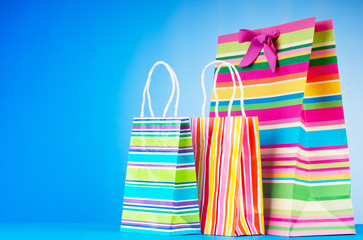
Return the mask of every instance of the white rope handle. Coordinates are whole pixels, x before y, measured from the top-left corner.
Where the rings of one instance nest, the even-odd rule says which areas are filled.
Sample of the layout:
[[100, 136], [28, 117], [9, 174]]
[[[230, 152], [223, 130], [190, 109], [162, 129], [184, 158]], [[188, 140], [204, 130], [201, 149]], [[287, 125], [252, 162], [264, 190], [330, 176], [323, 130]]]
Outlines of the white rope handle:
[[[229, 63], [230, 65], [233, 69], [238, 81], [240, 89], [240, 106], [242, 114], [242, 116], [246, 116], [245, 110], [244, 107], [244, 93], [243, 86], [241, 78], [237, 69], [233, 64]], [[222, 65], [222, 63], [218, 68], [215, 73], [215, 75], [218, 75], [219, 72]], [[233, 103], [234, 95], [234, 93], [231, 98]], [[230, 116], [230, 109], [229, 107], [228, 116]], [[234, 83], [233, 85], [234, 89], [236, 86]], [[234, 78], [232, 78], [233, 80], [234, 82]], [[230, 103], [231, 105], [231, 102]]]
[[[202, 117], [206, 116], [205, 115], [206, 97], [205, 85], [204, 82], [205, 70], [211, 65], [217, 63], [221, 63], [219, 67], [217, 69], [214, 76], [213, 83], [213, 87], [215, 98], [216, 103], [215, 108], [215, 113], [216, 117], [219, 117], [218, 110], [219, 101], [218, 100], [218, 95], [216, 91], [216, 83], [219, 71], [220, 71], [221, 67], [226, 66], [229, 68], [232, 77], [233, 89], [232, 95], [229, 103], [228, 110], [228, 114], [226, 115], [230, 116], [231, 114], [231, 110], [235, 93], [236, 88], [235, 81], [235, 73], [237, 76], [238, 80], [240, 84], [241, 92], [241, 100], [243, 100], [243, 88], [240, 77], [237, 70], [234, 66], [233, 64], [224, 61], [218, 60], [210, 63], [204, 68], [202, 72], [201, 83], [204, 99], [203, 105], [202, 108]], [[241, 101], [241, 105], [242, 113], [245, 117], [245, 114], [243, 106], [243, 101]]]
[[175, 107], [174, 116], [177, 116], [177, 112], [179, 103], [179, 97], [180, 93], [178, 80], [174, 71], [168, 64], [162, 61], [157, 61], [150, 70], [149, 73], [147, 81], [144, 88], [143, 95], [143, 99], [141, 108], [141, 112], [140, 117], [144, 117], [145, 96], [146, 92], [147, 93], [149, 109], [152, 117], [155, 117], [154, 113], [151, 106], [151, 99], [149, 89], [152, 74], [157, 66], [160, 65], [164, 65], [167, 69], [170, 75], [172, 83], [172, 92], [168, 102], [165, 108], [163, 114], [164, 118], [170, 105], [173, 99], [175, 92], [175, 84], [176, 86], [177, 93]]

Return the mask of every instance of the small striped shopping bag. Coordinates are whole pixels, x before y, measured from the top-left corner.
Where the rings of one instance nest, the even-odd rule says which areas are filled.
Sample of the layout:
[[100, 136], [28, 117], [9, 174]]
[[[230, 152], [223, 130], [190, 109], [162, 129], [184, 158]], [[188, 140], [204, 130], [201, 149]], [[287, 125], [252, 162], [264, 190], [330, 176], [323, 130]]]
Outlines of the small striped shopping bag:
[[[204, 95], [204, 101], [201, 118], [192, 118], [191, 123], [193, 144], [197, 175], [201, 225], [201, 230], [203, 234], [231, 236], [264, 234], [262, 182], [258, 122], [257, 117], [246, 117], [243, 108], [243, 96], [241, 93], [241, 107], [242, 116], [231, 116], [232, 98], [229, 104], [228, 113], [227, 117], [219, 117], [216, 111], [216, 117], [204, 117], [206, 101], [206, 96], [204, 86], [204, 75], [206, 68], [215, 63], [221, 63], [215, 74], [214, 83], [214, 90], [219, 70], [223, 66], [227, 66], [231, 73], [232, 78], [234, 79], [234, 71], [237, 71], [233, 65], [223, 61], [214, 61], [206, 66], [202, 73], [202, 87]], [[238, 81], [242, 87], [241, 80], [237, 74]], [[233, 93], [236, 87], [234, 83]]]
[[[163, 62], [157, 62], [150, 71], [143, 94], [141, 117], [134, 118], [133, 123], [124, 194], [122, 219], [121, 224], [121, 231], [141, 233], [172, 235], [193, 234], [200, 233], [198, 201], [195, 166], [193, 152], [190, 125], [190, 119], [186, 117], [177, 117], [177, 110], [179, 99], [179, 85], [175, 74], [169, 65]], [[154, 117], [150, 100], [149, 87], [152, 73], [159, 64], [166, 66], [172, 79], [173, 87], [171, 96], [162, 117]], [[174, 117], [165, 117], [166, 113], [173, 98], [176, 85], [177, 93]], [[147, 93], [151, 117], [144, 117], [145, 93]]]

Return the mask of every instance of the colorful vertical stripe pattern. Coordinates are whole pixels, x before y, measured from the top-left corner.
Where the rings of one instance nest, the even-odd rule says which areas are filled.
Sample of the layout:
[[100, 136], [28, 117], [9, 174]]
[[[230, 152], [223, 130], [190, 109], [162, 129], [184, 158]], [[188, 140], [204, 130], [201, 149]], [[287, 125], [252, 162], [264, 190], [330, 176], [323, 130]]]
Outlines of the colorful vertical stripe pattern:
[[201, 225], [202, 234], [231, 236], [264, 234], [263, 201], [261, 164], [258, 125], [258, 121], [256, 117], [252, 118], [239, 116], [235, 117], [191, 118], [193, 145], [197, 175]]
[[149, 118], [144, 117], [140, 118], [134, 118], [133, 123], [124, 194], [123, 209], [121, 225], [121, 231], [156, 234], [176, 235], [200, 233], [200, 229], [196, 175], [189, 118], [181, 117], [155, 117]]
[[[253, 65], [237, 69], [243, 82], [245, 100], [244, 104], [247, 116], [258, 116], [260, 132], [266, 234], [285, 236], [331, 235], [342, 234], [355, 234], [353, 211], [350, 195], [350, 173], [347, 140], [340, 85], [332, 20], [315, 22], [315, 17], [274, 27], [255, 31], [268, 33], [275, 29], [279, 29], [281, 33], [275, 44], [277, 48], [278, 62], [276, 74], [272, 72], [262, 52]], [[217, 59], [227, 61], [237, 66], [248, 49], [249, 43], [238, 44], [238, 33], [218, 37]], [[232, 81], [227, 69], [223, 68], [225, 73], [218, 76], [217, 91], [219, 99], [219, 116], [226, 116], [229, 100], [232, 94]], [[237, 116], [241, 115], [239, 101], [233, 101], [232, 115]], [[214, 96], [212, 96], [210, 117], [214, 117]], [[236, 99], [240, 93], [237, 87]]]

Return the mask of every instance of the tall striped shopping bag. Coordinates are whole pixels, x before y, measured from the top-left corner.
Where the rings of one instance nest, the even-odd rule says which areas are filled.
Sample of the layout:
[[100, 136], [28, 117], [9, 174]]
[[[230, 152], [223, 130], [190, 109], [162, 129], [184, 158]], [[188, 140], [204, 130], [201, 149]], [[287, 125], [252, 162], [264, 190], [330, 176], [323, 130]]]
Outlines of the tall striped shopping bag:
[[[264, 234], [262, 182], [260, 151], [258, 125], [258, 121], [257, 117], [246, 117], [242, 104], [241, 116], [231, 116], [232, 99], [230, 100], [228, 113], [226, 117], [219, 117], [216, 111], [216, 117], [204, 117], [206, 101], [206, 96], [204, 86], [204, 74], [206, 69], [211, 65], [217, 63], [222, 63], [215, 73], [214, 85], [215, 85], [220, 67], [226, 65], [229, 69], [232, 77], [234, 80], [234, 66], [228, 63], [221, 61], [214, 61], [206, 66], [202, 73], [202, 87], [204, 95], [204, 101], [202, 109], [202, 117], [196, 118], [192, 118], [191, 122], [194, 154], [197, 173], [197, 177], [201, 224], [201, 230], [203, 234], [231, 236]], [[240, 102], [243, 103], [243, 96], [241, 95]], [[235, 91], [233, 87], [233, 96]]]
[[[243, 83], [244, 95], [244, 107], [247, 116], [258, 116], [260, 128], [262, 170], [264, 193], [264, 206], [266, 234], [285, 236], [331, 235], [340, 234], [355, 234], [354, 218], [350, 193], [350, 174], [347, 139], [337, 61], [333, 25], [332, 20], [316, 22], [314, 17], [277, 26], [250, 31], [243, 29], [236, 33], [218, 36], [217, 59], [226, 61], [236, 66]], [[212, 96], [210, 117], [215, 117], [217, 110], [220, 116], [227, 116], [227, 105], [234, 95], [233, 80], [228, 73], [228, 68], [222, 67], [214, 90], [218, 94], [219, 106], [216, 105], [215, 96]], [[233, 101], [231, 116], [240, 116], [240, 101]], [[238, 97], [240, 92], [235, 93]]]
[[[151, 69], [144, 89], [141, 116], [133, 118], [133, 123], [124, 193], [121, 231], [129, 232], [170, 235], [195, 234], [200, 232], [199, 214], [197, 192], [196, 176], [189, 117], [177, 117], [177, 111], [179, 99], [179, 86], [177, 78], [174, 72], [168, 64], [158, 61]], [[164, 65], [169, 70], [173, 86], [173, 90], [162, 117], [155, 117], [151, 107], [149, 88], [152, 72], [160, 64]], [[166, 113], [173, 98], [176, 86], [177, 92], [174, 117], [165, 117]], [[145, 93], [148, 97], [150, 113], [153, 117], [144, 117]]]

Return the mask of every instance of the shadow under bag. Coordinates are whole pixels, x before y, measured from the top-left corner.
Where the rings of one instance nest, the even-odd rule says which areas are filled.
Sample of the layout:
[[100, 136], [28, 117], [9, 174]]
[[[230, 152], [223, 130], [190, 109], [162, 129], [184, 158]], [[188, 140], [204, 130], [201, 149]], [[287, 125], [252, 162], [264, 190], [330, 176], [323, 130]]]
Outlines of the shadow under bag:
[[[177, 111], [179, 99], [179, 85], [175, 74], [169, 65], [163, 62], [157, 62], [150, 71], [148, 79], [144, 90], [141, 117], [134, 117], [133, 123], [124, 194], [121, 231], [140, 233], [172, 235], [193, 234], [200, 233], [199, 214], [195, 167], [190, 127], [190, 119], [186, 117], [177, 117]], [[155, 117], [151, 107], [149, 88], [152, 73], [159, 64], [165, 65], [171, 76], [173, 87], [171, 96], [162, 117]], [[165, 117], [167, 111], [175, 93], [175, 85], [177, 89], [177, 96], [174, 117]], [[145, 92], [148, 97], [150, 113], [153, 117], [144, 117]]]

